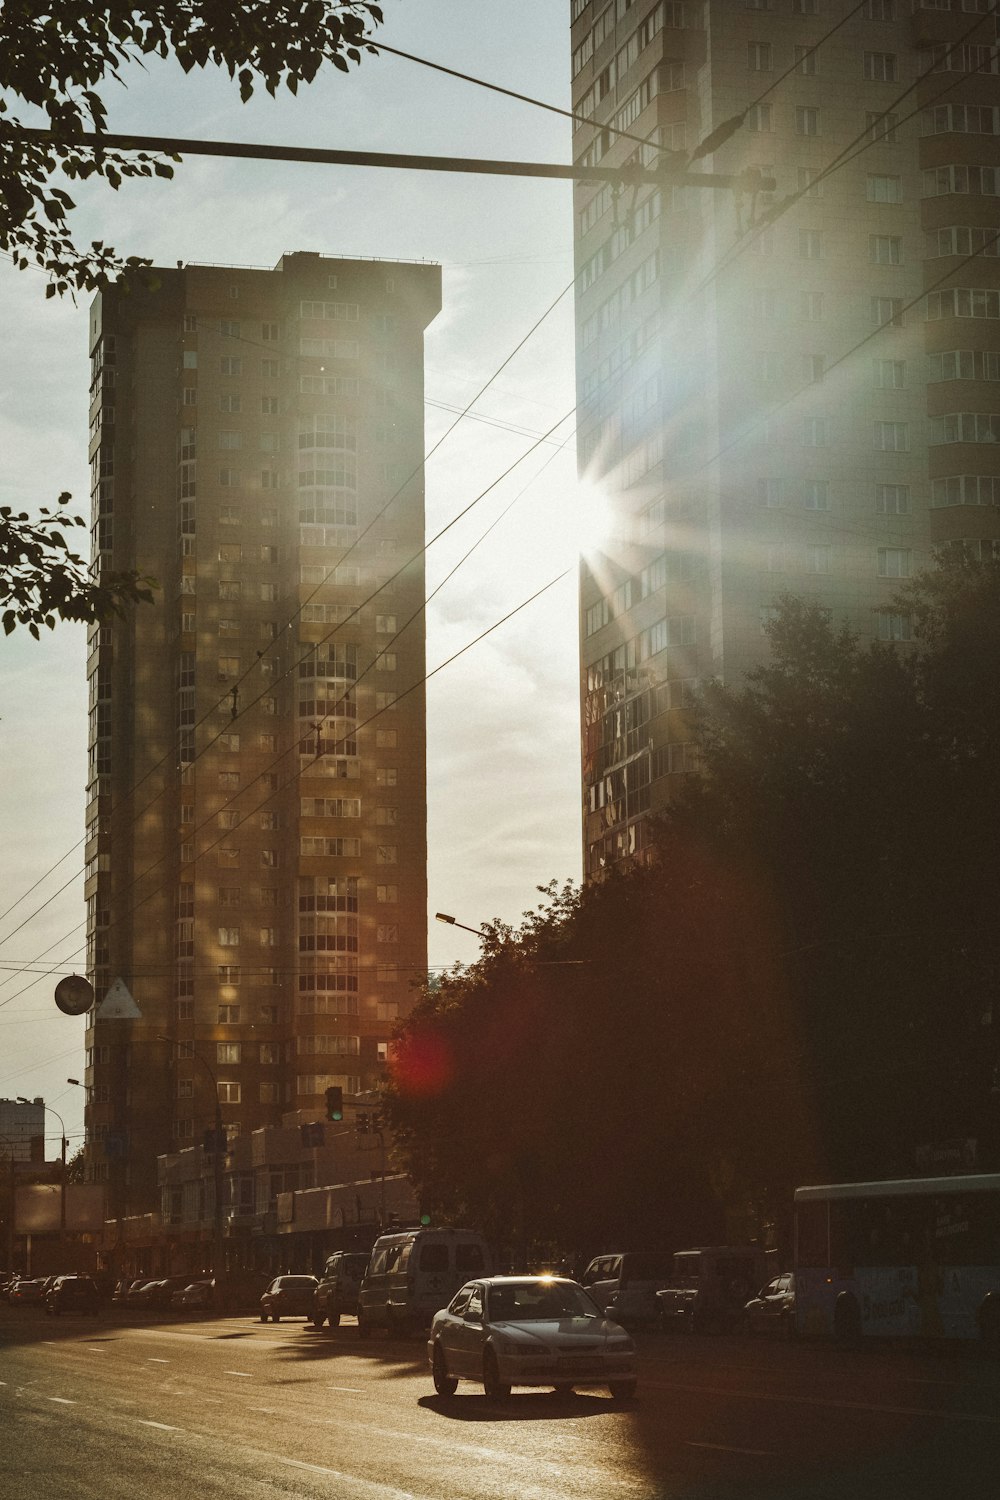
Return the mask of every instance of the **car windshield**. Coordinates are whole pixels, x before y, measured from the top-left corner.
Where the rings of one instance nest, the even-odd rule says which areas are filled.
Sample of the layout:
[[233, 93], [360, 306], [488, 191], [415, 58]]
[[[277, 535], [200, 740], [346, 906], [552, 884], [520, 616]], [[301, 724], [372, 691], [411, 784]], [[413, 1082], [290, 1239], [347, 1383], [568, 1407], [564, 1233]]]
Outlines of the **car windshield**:
[[312, 1287], [316, 1285], [316, 1278], [309, 1276], [290, 1276], [282, 1278], [278, 1285], [279, 1289], [300, 1289], [306, 1287]]
[[559, 1319], [569, 1317], [600, 1317], [599, 1310], [587, 1294], [576, 1283], [539, 1281], [526, 1281], [493, 1286], [488, 1289], [488, 1317], [490, 1322], [517, 1322]]

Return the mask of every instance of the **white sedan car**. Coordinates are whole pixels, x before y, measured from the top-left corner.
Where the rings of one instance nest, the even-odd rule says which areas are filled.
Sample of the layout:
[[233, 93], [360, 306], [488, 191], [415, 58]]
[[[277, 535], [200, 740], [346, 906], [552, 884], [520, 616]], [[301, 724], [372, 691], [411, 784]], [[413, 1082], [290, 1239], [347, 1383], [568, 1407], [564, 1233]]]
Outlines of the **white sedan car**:
[[573, 1281], [549, 1276], [497, 1276], [468, 1282], [433, 1319], [427, 1348], [436, 1392], [445, 1398], [453, 1395], [461, 1378], [484, 1384], [486, 1397], [500, 1402], [508, 1397], [512, 1386], [549, 1386], [567, 1394], [577, 1385], [607, 1384], [615, 1402], [633, 1398], [638, 1386], [634, 1343], [622, 1327], [604, 1316], [582, 1287]]

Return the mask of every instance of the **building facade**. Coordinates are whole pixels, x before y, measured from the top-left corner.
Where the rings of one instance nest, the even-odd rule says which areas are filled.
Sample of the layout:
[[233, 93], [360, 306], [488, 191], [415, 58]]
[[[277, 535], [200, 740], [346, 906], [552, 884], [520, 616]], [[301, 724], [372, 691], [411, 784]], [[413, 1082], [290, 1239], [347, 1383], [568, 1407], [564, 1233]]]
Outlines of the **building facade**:
[[45, 1156], [45, 1107], [43, 1099], [36, 1097], [33, 1101], [27, 1102], [18, 1100], [0, 1099], [0, 1157], [12, 1163], [44, 1162]]
[[[946, 544], [962, 544], [978, 555], [992, 555], [1000, 532], [1000, 83], [994, 18], [984, 0], [872, 0], [858, 9], [805, 0], [572, 0], [573, 95], [576, 163], [657, 166], [678, 179], [661, 187], [578, 183], [576, 191], [578, 422], [580, 471], [600, 482], [614, 501], [619, 533], [604, 562], [583, 569], [580, 610], [584, 853], [588, 878], [621, 859], [641, 857], [647, 820], [696, 765], [684, 706], [706, 676], [736, 682], [769, 652], [765, 627], [783, 593], [815, 601], [864, 639], [907, 640], [912, 626], [893, 595]], [[741, 187], [684, 184], [684, 168], [741, 179]], [[716, 131], [715, 152], [691, 156]]]
[[273, 270], [184, 265], [156, 271], [155, 287], [103, 293], [93, 304], [90, 323], [93, 558], [98, 571], [134, 569], [157, 580], [155, 602], [89, 634], [90, 713], [86, 884], [89, 974], [99, 1000], [122, 977], [142, 1014], [134, 1020], [92, 1018], [87, 1033], [88, 1177], [110, 1182], [110, 1212], [119, 1219], [160, 1208], [156, 1158], [200, 1143], [218, 1116], [229, 1138], [277, 1125], [290, 1110], [321, 1119], [326, 1087], [340, 1086], [348, 1097], [372, 1087], [382, 1070], [393, 1025], [426, 967], [426, 872], [423, 434], [423, 330], [440, 308], [440, 271], [430, 264], [335, 259], [304, 253], [285, 256]]

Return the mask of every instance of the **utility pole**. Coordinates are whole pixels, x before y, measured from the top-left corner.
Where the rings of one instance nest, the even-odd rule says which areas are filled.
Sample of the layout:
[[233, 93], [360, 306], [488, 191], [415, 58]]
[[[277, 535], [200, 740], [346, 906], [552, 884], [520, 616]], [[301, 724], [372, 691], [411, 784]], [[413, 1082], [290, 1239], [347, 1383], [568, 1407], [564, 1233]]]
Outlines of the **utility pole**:
[[[223, 1213], [224, 1153], [226, 1146], [226, 1134], [224, 1128], [217, 1080], [214, 1071], [206, 1060], [195, 1048], [193, 1043], [184, 1043], [191, 1048], [189, 1055], [204, 1068], [211, 1082], [214, 1100], [213, 1159], [213, 1275], [215, 1279], [217, 1295], [222, 1302], [226, 1283], [224, 1259]], [[179, 1050], [182, 1044], [160, 1033], [155, 1038]]]

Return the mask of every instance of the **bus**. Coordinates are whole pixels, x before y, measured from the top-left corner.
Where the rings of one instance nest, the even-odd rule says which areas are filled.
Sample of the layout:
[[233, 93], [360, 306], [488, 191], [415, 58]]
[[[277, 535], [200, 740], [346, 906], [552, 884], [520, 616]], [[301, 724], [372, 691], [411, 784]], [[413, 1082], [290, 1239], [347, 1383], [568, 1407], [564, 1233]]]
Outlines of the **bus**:
[[868, 1336], [882, 1338], [959, 1339], [979, 1342], [1000, 1354], [1000, 1174], [970, 1175], [800, 1187], [794, 1193], [796, 1327], [801, 1336], [832, 1337], [847, 1344]]

